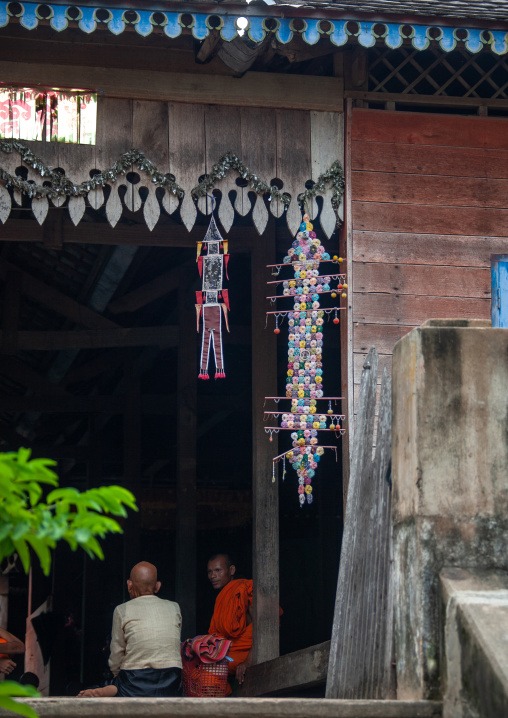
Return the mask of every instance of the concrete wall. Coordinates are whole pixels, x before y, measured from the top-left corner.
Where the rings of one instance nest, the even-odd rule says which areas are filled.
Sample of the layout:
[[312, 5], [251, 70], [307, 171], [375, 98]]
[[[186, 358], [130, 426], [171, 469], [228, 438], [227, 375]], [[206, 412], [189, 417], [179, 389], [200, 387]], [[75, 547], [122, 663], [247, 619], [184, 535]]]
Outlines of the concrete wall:
[[440, 576], [445, 619], [445, 646], [446, 664], [445, 689], [443, 713], [444, 718], [506, 718], [508, 714], [508, 572], [446, 568], [442, 570]]
[[395, 630], [398, 697], [404, 699], [435, 698], [441, 695], [442, 641], [443, 631], [440, 618], [439, 571], [445, 566], [467, 568], [508, 569], [508, 331], [491, 328], [486, 321], [430, 320], [395, 344], [393, 359], [393, 439], [392, 460], [393, 482], [392, 509], [394, 532], [395, 584]]

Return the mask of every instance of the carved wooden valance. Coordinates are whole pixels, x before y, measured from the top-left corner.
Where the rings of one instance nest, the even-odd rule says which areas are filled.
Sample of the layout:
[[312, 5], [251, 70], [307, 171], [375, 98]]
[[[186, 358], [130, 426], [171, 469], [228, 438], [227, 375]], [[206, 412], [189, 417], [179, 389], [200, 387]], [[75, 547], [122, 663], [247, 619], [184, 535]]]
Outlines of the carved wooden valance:
[[[337, 224], [343, 187], [342, 165], [342, 117], [337, 113], [226, 108], [216, 108], [168, 103], [138, 102], [105, 99], [99, 105], [97, 147], [82, 147], [0, 140], [0, 221], [5, 224], [14, 208], [28, 201], [39, 224], [44, 222], [51, 205], [68, 211], [74, 226], [80, 223], [87, 207], [103, 212], [112, 228], [116, 226], [124, 212], [142, 212], [147, 227], [152, 231], [164, 211], [170, 215], [178, 214], [189, 232], [194, 227], [198, 213], [209, 214], [212, 204], [207, 196], [213, 193], [220, 198], [217, 216], [225, 232], [229, 231], [235, 219], [251, 214], [252, 223], [260, 234], [265, 230], [270, 214], [279, 218], [285, 213], [290, 232], [296, 234], [304, 207], [314, 220], [319, 217], [323, 233], [330, 238]], [[125, 143], [130, 141], [142, 144], [143, 150], [126, 150]], [[149, 131], [156, 121], [160, 132], [151, 136]], [[118, 117], [129, 130], [123, 138]]]

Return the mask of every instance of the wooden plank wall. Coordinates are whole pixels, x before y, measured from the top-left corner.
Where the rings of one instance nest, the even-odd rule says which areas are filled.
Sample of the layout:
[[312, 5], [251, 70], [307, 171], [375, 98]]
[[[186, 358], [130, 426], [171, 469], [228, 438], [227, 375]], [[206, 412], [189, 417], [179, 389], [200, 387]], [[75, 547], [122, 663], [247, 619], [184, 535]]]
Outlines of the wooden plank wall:
[[351, 202], [352, 230], [349, 251], [352, 258], [352, 275], [348, 279], [352, 292], [352, 362], [355, 403], [356, 407], [363, 362], [371, 346], [375, 346], [380, 356], [380, 367], [391, 369], [392, 347], [400, 337], [429, 318], [490, 318], [490, 254], [508, 252], [508, 119], [355, 109], [351, 116]]

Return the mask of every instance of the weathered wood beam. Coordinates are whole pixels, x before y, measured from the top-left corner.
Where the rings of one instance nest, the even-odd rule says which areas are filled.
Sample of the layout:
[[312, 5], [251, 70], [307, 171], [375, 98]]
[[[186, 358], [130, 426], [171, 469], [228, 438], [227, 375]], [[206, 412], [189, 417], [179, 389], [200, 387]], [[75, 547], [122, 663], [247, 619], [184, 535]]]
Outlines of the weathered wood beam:
[[0, 62], [0, 76], [12, 83], [30, 86], [47, 86], [100, 88], [107, 97], [221, 105], [305, 110], [332, 111], [342, 111], [343, 85], [342, 78], [248, 72], [241, 78], [220, 75], [162, 72], [144, 69], [140, 70], [97, 67], [47, 65], [40, 63]]
[[[6, 412], [27, 412], [32, 411], [46, 413], [82, 413], [105, 412], [124, 414], [127, 410], [125, 395], [119, 394], [105, 395], [77, 396], [69, 395], [46, 395], [12, 396], [3, 395], [0, 400], [0, 410]], [[161, 394], [149, 395], [144, 394], [141, 398], [140, 403], [142, 413], [163, 415], [168, 413], [169, 402], [167, 396]]]
[[[123, 418], [123, 475], [124, 481], [123, 485], [137, 497], [139, 493], [141, 477], [141, 461], [142, 457], [141, 440], [141, 429], [142, 403], [140, 377], [132, 377], [132, 365], [127, 365], [126, 370], [126, 378], [128, 382], [128, 389], [125, 398], [125, 412]], [[143, 558], [139, 553], [139, 541], [140, 519], [139, 513], [131, 513], [125, 525], [123, 546], [124, 552], [124, 562], [125, 574], [130, 571], [130, 568]]]
[[[60, 445], [43, 444], [31, 446], [33, 458], [42, 457], [48, 457], [55, 460], [64, 459], [71, 459], [75, 461], [88, 462], [92, 457], [92, 449], [87, 445]], [[27, 441], [20, 436], [18, 447], [24, 446]]]
[[[164, 347], [177, 347], [179, 343], [178, 327], [172, 326], [163, 326], [159, 327], [124, 327], [116, 329], [84, 329], [80, 331], [71, 330], [67, 331], [27, 331], [17, 332], [18, 350], [35, 351], [55, 351], [59, 349], [103, 349], [119, 347], [153, 346]], [[247, 344], [250, 339], [248, 327], [231, 327], [231, 332], [224, 336], [224, 344]], [[0, 343], [3, 335], [0, 330]]]
[[200, 63], [206, 63], [213, 55], [221, 42], [220, 32], [214, 28], [201, 44], [196, 54], [196, 60]]
[[[70, 243], [108, 245], [126, 245], [166, 247], [178, 248], [183, 247], [195, 248], [197, 239], [201, 239], [205, 229], [199, 226], [195, 228], [196, 234], [188, 232], [183, 225], [167, 224], [160, 221], [151, 233], [144, 223], [129, 225], [119, 222], [114, 229], [108, 223], [88, 222], [82, 221], [76, 228], [68, 219], [63, 228], [63, 243]], [[4, 225], [0, 225], [0, 242], [43, 242], [43, 229], [36, 221], [22, 220], [11, 218]], [[257, 239], [256, 230], [251, 227], [232, 227], [227, 237], [234, 246], [235, 253], [249, 252]], [[29, 143], [36, 153], [43, 153], [44, 143]], [[50, 208], [50, 212], [67, 212], [66, 208]]]
[[269, 307], [266, 297], [267, 264], [275, 262], [275, 241], [274, 222], [271, 221], [252, 252], [251, 277], [252, 312], [252, 419], [253, 433], [252, 437], [253, 455], [253, 578], [255, 587], [253, 605], [253, 659], [255, 664], [276, 658], [279, 654], [279, 523], [278, 486], [267, 479], [272, 473], [272, 457], [277, 455], [277, 437], [270, 443], [264, 429], [262, 410], [265, 396], [274, 396], [277, 385], [276, 369], [277, 363], [277, 349], [276, 336], [265, 329], [266, 311]]
[[67, 395], [66, 390], [50, 381], [47, 377], [32, 369], [26, 364], [18, 359], [4, 356], [0, 358], [0, 375], [6, 376], [10, 379], [23, 385], [23, 386], [41, 394], [60, 395]]
[[73, 367], [69, 370], [62, 381], [64, 386], [78, 382], [92, 379], [107, 371], [115, 369], [132, 359], [133, 348], [129, 348], [124, 351], [120, 350], [114, 353], [106, 352], [75, 368]]
[[[22, 331], [17, 334], [17, 350], [46, 351], [52, 351], [64, 349], [88, 349], [143, 346], [175, 347], [179, 345], [179, 335], [178, 328], [174, 326], [164, 326], [160, 327], [144, 327], [111, 329], [55, 331]], [[224, 337], [224, 343], [229, 344], [243, 344], [249, 342], [248, 329], [244, 327], [231, 327], [231, 332]], [[0, 331], [0, 343], [4, 334]]]
[[18, 273], [23, 277], [22, 293], [30, 298], [78, 324], [92, 329], [99, 328], [107, 329], [117, 327], [115, 323], [50, 286], [33, 277], [27, 272], [22, 272], [18, 267], [4, 260], [0, 260], [0, 279], [5, 281], [10, 273]]
[[2, 354], [15, 354], [17, 350], [18, 325], [20, 310], [20, 303], [23, 281], [23, 273], [13, 267], [9, 269], [4, 276], [5, 281], [2, 314], [2, 340], [0, 345]]
[[352, 100], [348, 99], [346, 103], [345, 118], [345, 216], [344, 229], [340, 234], [340, 248], [341, 256], [346, 257], [346, 270], [348, 286], [347, 299], [341, 299], [341, 306], [346, 306], [346, 317], [342, 319], [340, 336], [341, 340], [341, 391], [345, 399], [343, 403], [346, 418], [345, 422], [346, 434], [342, 444], [343, 456], [342, 476], [343, 480], [343, 503], [344, 517], [346, 511], [351, 459], [353, 446], [354, 423], [353, 348], [354, 329], [353, 324], [352, 298], [354, 286], [354, 279], [352, 271], [353, 237], [352, 195], [351, 191], [352, 157]]
[[326, 683], [330, 645], [330, 640], [320, 644], [309, 647], [251, 667], [247, 670], [244, 683], [237, 692], [240, 697], [275, 695], [296, 689], [301, 690]]
[[197, 485], [196, 481], [197, 425], [197, 333], [195, 329], [195, 300], [189, 289], [195, 279], [195, 271], [187, 267], [179, 276], [178, 305], [180, 342], [178, 348], [177, 373], [177, 500], [175, 582], [175, 593], [177, 602], [186, 609], [182, 611], [182, 636], [193, 636], [196, 632], [196, 581], [197, 559]]
[[114, 300], [108, 306], [108, 310], [115, 314], [129, 312], [133, 312], [141, 308], [174, 290], [178, 287], [179, 277], [182, 270], [181, 266], [177, 266], [125, 295]]
[[[152, 345], [165, 347], [178, 345], [178, 332], [175, 327], [169, 326], [167, 327], [147, 327], [86, 330], [76, 331], [72, 330], [66, 331], [24, 331], [18, 332], [18, 350], [31, 350], [52, 351], [64, 349], [89, 349]], [[0, 333], [0, 342], [2, 339], [2, 333]]]
[[427, 105], [446, 107], [462, 106], [463, 107], [491, 107], [494, 109], [504, 109], [508, 108], [508, 99], [492, 99], [486, 98], [460, 97], [411, 94], [403, 94], [379, 92], [374, 92], [346, 90], [344, 96], [356, 101], [371, 102], [394, 102], [398, 104]]

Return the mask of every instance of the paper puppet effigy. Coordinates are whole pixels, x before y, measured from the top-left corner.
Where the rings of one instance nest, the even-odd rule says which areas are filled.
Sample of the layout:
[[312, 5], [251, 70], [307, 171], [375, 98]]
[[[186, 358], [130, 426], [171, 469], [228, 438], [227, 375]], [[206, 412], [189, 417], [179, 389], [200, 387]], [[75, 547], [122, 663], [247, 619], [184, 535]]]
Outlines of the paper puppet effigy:
[[277, 276], [286, 267], [290, 266], [294, 273], [293, 278], [280, 278], [268, 284], [282, 285], [282, 293], [268, 298], [273, 302], [283, 298], [293, 302], [293, 309], [272, 311], [267, 313], [275, 316], [275, 333], [280, 334], [279, 323], [288, 317], [288, 358], [285, 397], [269, 397], [265, 398], [288, 406], [282, 411], [265, 410], [265, 420], [271, 417], [280, 421], [279, 426], [265, 427], [265, 431], [271, 435], [285, 429], [291, 432], [292, 447], [273, 459], [274, 465], [272, 480], [275, 481], [275, 463], [282, 459], [284, 463], [284, 477], [286, 460], [290, 462], [298, 477], [298, 497], [300, 506], [313, 501], [313, 491], [312, 480], [326, 448], [336, 450], [336, 446], [325, 446], [319, 442], [320, 432], [332, 432], [338, 437], [344, 433], [341, 423], [345, 416], [331, 408], [341, 397], [325, 396], [323, 386], [323, 333], [325, 321], [333, 316], [333, 324], [339, 324], [338, 312], [342, 308], [337, 306], [323, 307], [321, 302], [329, 296], [334, 299], [339, 295], [345, 298], [347, 286], [344, 273], [333, 273], [334, 266], [342, 263], [342, 258], [329, 255], [314, 231], [309, 216], [305, 214], [295, 239], [282, 264], [270, 266]]
[[[203, 314], [203, 328], [199, 379], [209, 380], [208, 368], [211, 349], [215, 360], [215, 378], [225, 378], [222, 344], [222, 313], [229, 333], [228, 317], [229, 305], [228, 289], [223, 289], [223, 276], [224, 270], [228, 279], [227, 268], [229, 258], [228, 249], [228, 240], [223, 239], [217, 228], [213, 214], [206, 234], [203, 240], [197, 243], [197, 260], [199, 273], [202, 278], [202, 290], [196, 293], [196, 306], [197, 329], [199, 333], [200, 315]], [[201, 255], [204, 244], [206, 255]]]

